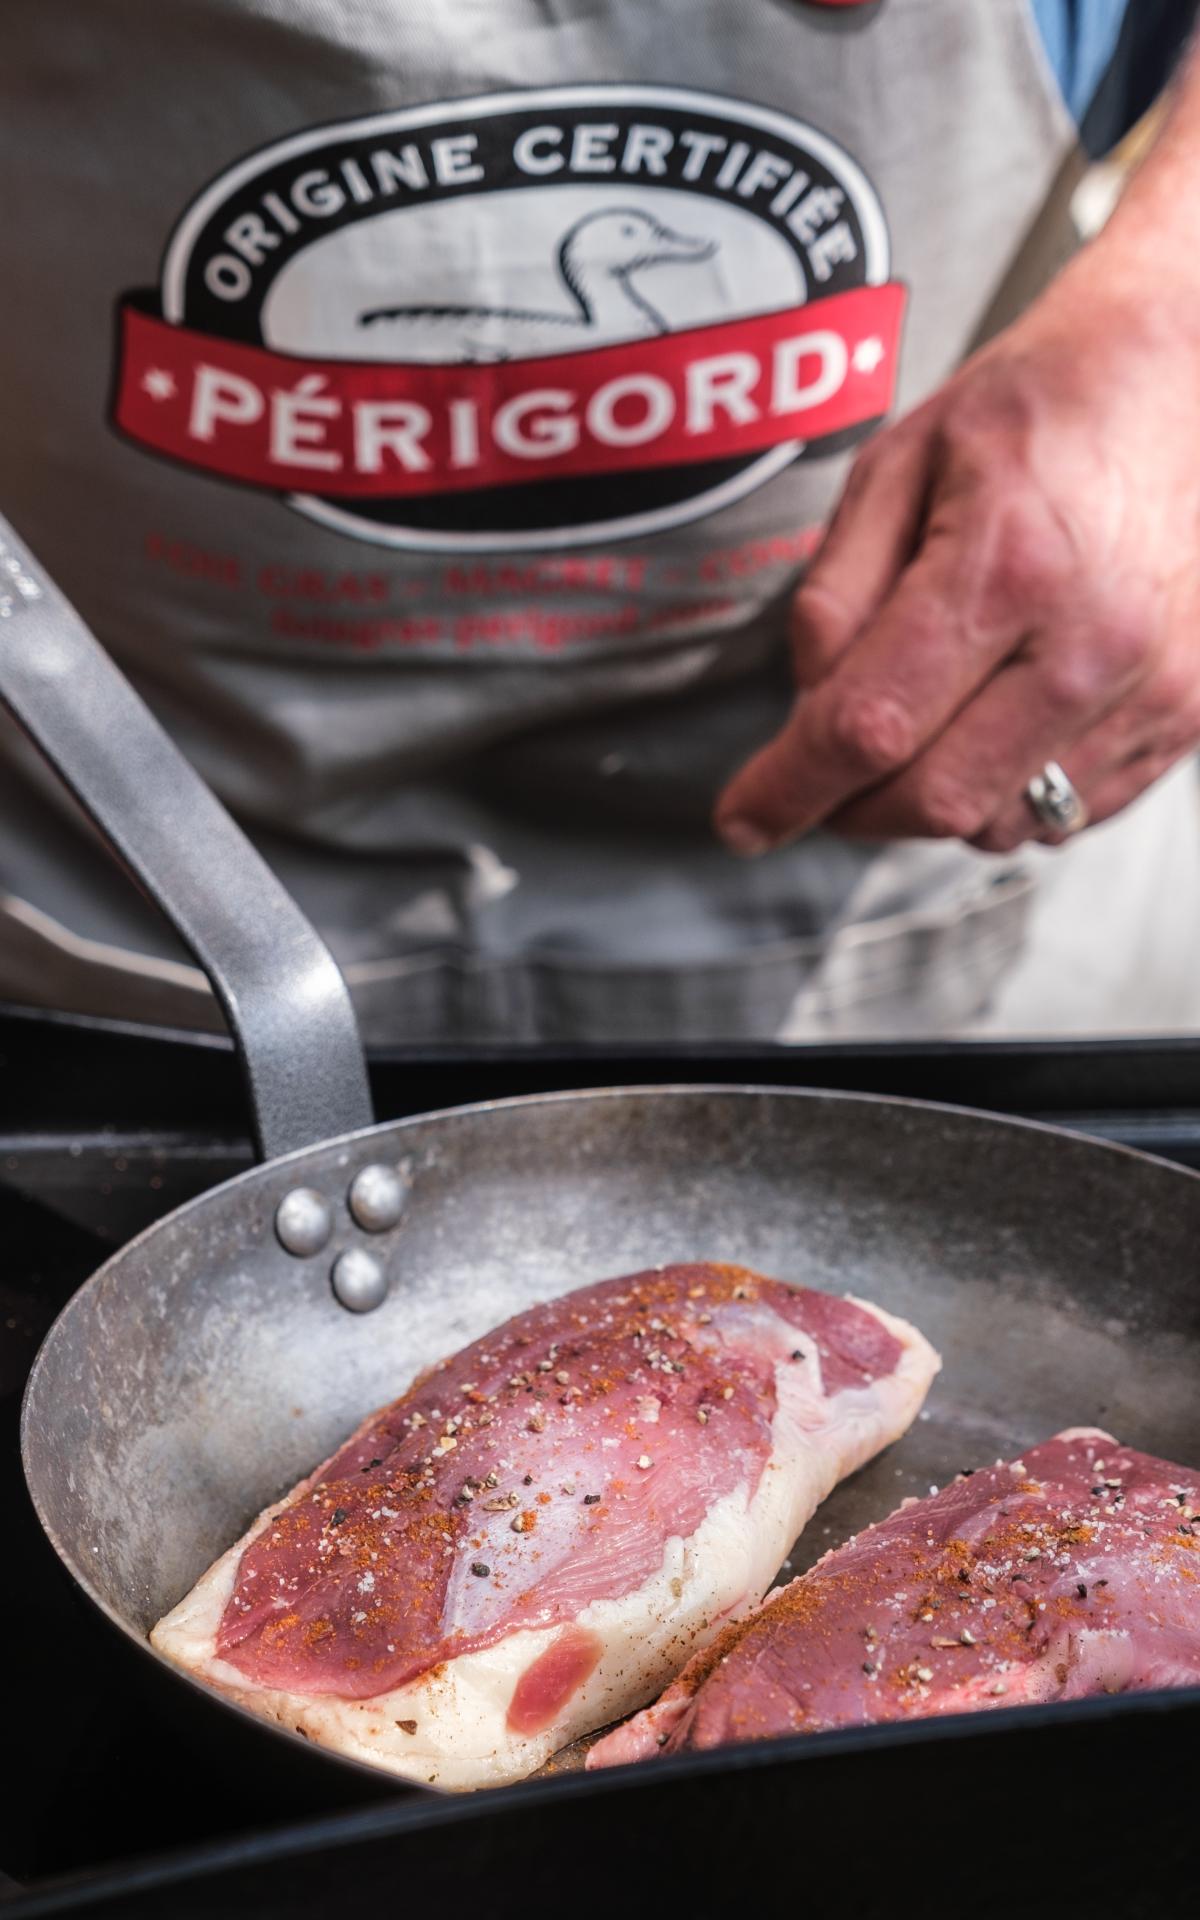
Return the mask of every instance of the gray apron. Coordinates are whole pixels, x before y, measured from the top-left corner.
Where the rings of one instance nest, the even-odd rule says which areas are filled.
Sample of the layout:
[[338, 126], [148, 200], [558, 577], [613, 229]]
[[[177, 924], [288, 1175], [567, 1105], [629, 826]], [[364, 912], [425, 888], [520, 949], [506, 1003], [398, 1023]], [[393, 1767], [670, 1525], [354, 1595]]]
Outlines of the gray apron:
[[[831, 10], [791, 0], [424, 0], [184, 0], [56, 7], [9, 0], [0, 100], [0, 170], [21, 231], [0, 308], [0, 501], [327, 934], [373, 1038], [704, 1038], [949, 1030], [983, 1019], [1023, 949], [1033, 870], [942, 845], [862, 848], [822, 835], [748, 866], [714, 844], [708, 817], [719, 786], [787, 711], [786, 601], [864, 432], [934, 391], [968, 350], [1075, 144], [1026, 0], [901, 0]], [[217, 1024], [203, 981], [7, 729], [0, 758], [0, 996], [167, 1021]]]

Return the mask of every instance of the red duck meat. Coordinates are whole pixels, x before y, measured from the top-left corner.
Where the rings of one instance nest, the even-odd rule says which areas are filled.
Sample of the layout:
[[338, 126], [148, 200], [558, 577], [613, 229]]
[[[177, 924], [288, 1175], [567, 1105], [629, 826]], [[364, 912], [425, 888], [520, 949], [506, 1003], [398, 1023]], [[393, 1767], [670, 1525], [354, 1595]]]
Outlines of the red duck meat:
[[678, 1265], [599, 1283], [526, 1311], [429, 1372], [391, 1405], [371, 1415], [336, 1454], [255, 1522], [152, 1633], [153, 1643], [171, 1659], [255, 1710], [342, 1752], [426, 1782], [461, 1788], [521, 1777], [563, 1744], [648, 1700], [722, 1622], [758, 1602], [803, 1525], [835, 1483], [903, 1432], [917, 1414], [939, 1361], [920, 1333], [876, 1307], [788, 1285], [730, 1266]]
[[910, 1503], [828, 1555], [698, 1654], [656, 1704], [595, 1745], [587, 1765], [599, 1767], [658, 1754], [849, 1726], [1200, 1682], [1200, 1474], [1129, 1449], [1098, 1430], [1075, 1428], [1027, 1451], [1018, 1460], [960, 1477], [935, 1496]]

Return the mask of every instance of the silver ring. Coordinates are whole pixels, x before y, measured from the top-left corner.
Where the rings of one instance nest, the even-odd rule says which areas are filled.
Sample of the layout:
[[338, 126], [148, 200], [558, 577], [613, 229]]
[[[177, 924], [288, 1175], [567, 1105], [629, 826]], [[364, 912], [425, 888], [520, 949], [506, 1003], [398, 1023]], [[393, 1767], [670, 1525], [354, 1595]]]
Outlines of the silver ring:
[[1062, 767], [1052, 760], [1026, 786], [1025, 795], [1035, 815], [1042, 824], [1060, 833], [1071, 834], [1078, 832], [1086, 825], [1089, 817], [1087, 805]]

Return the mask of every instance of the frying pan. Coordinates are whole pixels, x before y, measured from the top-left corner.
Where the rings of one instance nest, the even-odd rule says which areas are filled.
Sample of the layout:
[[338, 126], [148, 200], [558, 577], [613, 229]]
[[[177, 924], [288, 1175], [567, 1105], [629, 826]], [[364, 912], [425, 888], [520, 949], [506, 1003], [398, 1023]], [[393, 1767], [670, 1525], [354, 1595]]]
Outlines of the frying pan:
[[[209, 973], [240, 1051], [262, 1164], [179, 1208], [118, 1252], [74, 1295], [48, 1334], [29, 1379], [21, 1423], [24, 1469], [40, 1523], [68, 1572], [145, 1661], [160, 1663], [145, 1635], [249, 1521], [423, 1367], [533, 1302], [599, 1277], [675, 1260], [729, 1260], [820, 1288], [861, 1293], [916, 1321], [944, 1354], [944, 1376], [909, 1436], [832, 1496], [810, 1527], [793, 1566], [961, 1468], [1008, 1455], [1068, 1424], [1105, 1424], [1125, 1441], [1186, 1463], [1200, 1461], [1200, 1177], [1132, 1152], [1035, 1125], [905, 1101], [814, 1092], [666, 1086], [535, 1097], [450, 1110], [373, 1128], [361, 1050], [344, 982], [316, 934], [41, 570], [0, 520], [0, 695]], [[203, 1694], [226, 1729], [289, 1745], [333, 1787], [359, 1764], [312, 1748], [173, 1673], [172, 1686]]]

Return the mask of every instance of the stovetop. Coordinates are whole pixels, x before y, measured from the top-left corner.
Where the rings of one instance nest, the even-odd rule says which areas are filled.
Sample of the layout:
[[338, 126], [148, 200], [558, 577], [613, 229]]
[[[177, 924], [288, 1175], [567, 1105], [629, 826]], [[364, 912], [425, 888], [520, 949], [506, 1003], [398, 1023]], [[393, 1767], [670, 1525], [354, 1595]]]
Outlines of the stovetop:
[[[0, 1540], [0, 1643], [5, 1651], [4, 1720], [8, 1765], [0, 1799], [0, 1907], [24, 1913], [78, 1910], [108, 1885], [111, 1912], [123, 1911], [146, 1861], [166, 1856], [161, 1908], [144, 1889], [137, 1911], [182, 1912], [180, 1888], [207, 1848], [262, 1848], [262, 1833], [242, 1786], [163, 1725], [130, 1688], [103, 1626], [71, 1590], [40, 1534], [25, 1495], [17, 1448], [18, 1400], [37, 1346], [58, 1310], [113, 1246], [184, 1198], [250, 1162], [239, 1084], [231, 1053], [223, 1043], [0, 1010]], [[815, 1085], [937, 1099], [1048, 1119], [1200, 1166], [1200, 1040], [1062, 1045], [711, 1049], [670, 1052], [400, 1053], [372, 1061], [373, 1086], [381, 1119], [467, 1101], [573, 1086], [667, 1081]], [[311, 1864], [371, 1842], [380, 1814], [329, 1815], [332, 1825], [277, 1835], [272, 1858], [306, 1857]], [[425, 1826], [450, 1818], [416, 1795]], [[232, 1893], [210, 1910], [232, 1913]], [[491, 1912], [517, 1911], [500, 1897]]]

